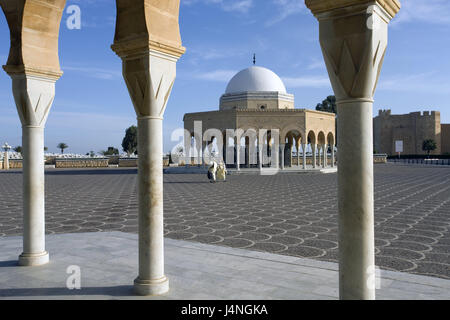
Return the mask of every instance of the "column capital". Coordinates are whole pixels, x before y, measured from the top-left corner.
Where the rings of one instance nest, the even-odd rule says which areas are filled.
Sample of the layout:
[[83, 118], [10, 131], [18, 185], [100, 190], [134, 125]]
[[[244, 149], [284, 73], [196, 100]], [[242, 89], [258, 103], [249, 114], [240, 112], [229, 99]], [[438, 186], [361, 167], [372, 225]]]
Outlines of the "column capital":
[[367, 7], [376, 3], [381, 7], [393, 18], [398, 13], [401, 8], [401, 4], [399, 0], [305, 0], [306, 5], [316, 17], [321, 14], [326, 12], [330, 12], [336, 10], [345, 9], [348, 13], [348, 11], [357, 10], [362, 6]]
[[144, 54], [149, 51], [154, 51], [170, 55], [177, 59], [184, 54], [185, 49], [182, 45], [179, 24], [179, 14], [180, 0], [166, 0], [163, 2], [159, 0], [116, 0], [117, 14], [117, 19], [114, 43], [111, 47], [113, 51], [123, 59]]
[[17, 109], [23, 128], [44, 128], [55, 97], [55, 85], [56, 79], [52, 77], [48, 77], [41, 74], [40, 75], [15, 73], [10, 75], [12, 79], [12, 89]]
[[367, 102], [372, 103], [386, 52], [388, 40], [388, 25], [390, 21], [400, 9], [400, 1], [394, 0], [306, 0], [307, 5], [319, 20], [319, 31], [320, 43], [330, 79], [338, 104]]

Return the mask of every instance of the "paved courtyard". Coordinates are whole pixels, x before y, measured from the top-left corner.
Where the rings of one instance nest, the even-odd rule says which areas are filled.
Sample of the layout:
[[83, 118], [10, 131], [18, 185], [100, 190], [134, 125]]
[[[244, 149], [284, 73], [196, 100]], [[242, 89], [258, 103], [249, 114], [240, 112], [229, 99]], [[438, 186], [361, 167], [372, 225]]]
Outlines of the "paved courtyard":
[[[168, 238], [260, 251], [333, 262], [337, 262], [337, 229], [336, 174], [287, 174], [275, 176], [230, 176], [226, 183], [210, 184], [204, 175], [188, 174], [165, 175], [165, 233]], [[383, 269], [399, 271], [450, 279], [450, 168], [395, 165], [376, 165], [375, 173], [376, 264]], [[137, 218], [136, 169], [104, 169], [100, 170], [47, 170], [46, 175], [46, 220], [47, 234], [108, 231], [137, 232]], [[22, 235], [21, 203], [21, 172], [0, 172], [0, 236]]]

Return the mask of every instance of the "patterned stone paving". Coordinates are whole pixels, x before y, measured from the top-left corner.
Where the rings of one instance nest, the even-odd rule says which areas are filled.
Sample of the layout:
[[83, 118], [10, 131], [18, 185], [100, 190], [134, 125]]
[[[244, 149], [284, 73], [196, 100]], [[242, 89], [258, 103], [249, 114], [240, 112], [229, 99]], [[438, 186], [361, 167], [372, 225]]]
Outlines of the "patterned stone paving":
[[[313, 174], [287, 174], [275, 176], [229, 176], [228, 182], [211, 184], [204, 175], [186, 174], [165, 175], [165, 235], [170, 238], [248, 249], [336, 262], [338, 255], [337, 231], [336, 174], [319, 175]], [[381, 268], [450, 279], [450, 168], [391, 165], [376, 165], [375, 170], [375, 206], [376, 262]], [[137, 232], [137, 218], [136, 169], [105, 169], [101, 170], [49, 170], [46, 174], [46, 218], [47, 233], [67, 233], [108, 231]], [[0, 172], [0, 236], [21, 235], [21, 172]]]

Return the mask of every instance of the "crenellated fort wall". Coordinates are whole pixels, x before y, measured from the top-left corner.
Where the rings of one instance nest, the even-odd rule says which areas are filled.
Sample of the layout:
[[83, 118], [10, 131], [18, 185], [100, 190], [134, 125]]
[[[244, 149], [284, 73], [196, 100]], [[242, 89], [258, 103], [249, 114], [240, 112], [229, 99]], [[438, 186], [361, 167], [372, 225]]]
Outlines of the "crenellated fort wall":
[[[374, 118], [373, 122], [374, 138], [374, 148], [377, 153], [384, 153], [391, 155], [395, 155], [395, 141], [399, 140], [403, 141], [404, 150], [402, 154], [427, 154], [422, 149], [423, 141], [427, 139], [433, 139], [437, 144], [437, 149], [432, 154], [438, 155], [444, 152], [444, 149], [448, 148], [450, 141], [448, 135], [443, 136], [441, 128], [449, 125], [441, 125], [440, 116], [440, 112], [436, 111], [413, 112], [408, 114], [398, 115], [391, 114], [391, 110], [380, 110], [378, 116]], [[449, 130], [445, 129], [447, 133]]]

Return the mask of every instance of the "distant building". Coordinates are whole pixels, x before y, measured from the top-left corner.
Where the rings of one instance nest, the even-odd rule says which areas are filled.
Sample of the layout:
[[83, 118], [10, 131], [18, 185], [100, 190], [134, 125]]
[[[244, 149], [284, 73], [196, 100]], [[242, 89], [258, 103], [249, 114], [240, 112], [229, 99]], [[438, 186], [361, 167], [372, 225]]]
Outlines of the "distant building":
[[[195, 151], [198, 156], [205, 150], [207, 142], [209, 145], [215, 136], [207, 137], [208, 142], [201, 138], [211, 129], [220, 132], [223, 140], [221, 143], [227, 155], [230, 147], [234, 149], [237, 144], [244, 149], [240, 154], [238, 163], [236, 159], [225, 164], [242, 164], [250, 165], [249, 153], [254, 143], [247, 134], [251, 131], [268, 130], [268, 134], [264, 137], [257, 137], [258, 144], [270, 149], [273, 143], [272, 130], [276, 129], [279, 133], [280, 154], [282, 165], [292, 166], [294, 149], [297, 156], [296, 165], [300, 164], [300, 153], [306, 153], [306, 149], [323, 154], [327, 155], [327, 148], [330, 147], [334, 156], [335, 134], [335, 114], [311, 110], [294, 108], [294, 95], [287, 93], [285, 86], [279, 76], [270, 70], [262, 67], [253, 66], [238, 73], [228, 83], [225, 93], [221, 96], [219, 110], [206, 112], [184, 114], [184, 128], [189, 134], [185, 139], [186, 146], [195, 145]], [[232, 144], [227, 138], [226, 129], [240, 129], [246, 132], [241, 141], [234, 137]], [[195, 122], [201, 122], [201, 132], [195, 133]], [[323, 159], [319, 157], [315, 160], [319, 162]], [[259, 157], [256, 162], [260, 163]]]
[[378, 116], [374, 118], [374, 148], [377, 153], [385, 153], [389, 155], [393, 155], [397, 154], [396, 145], [403, 145], [403, 150], [402, 154], [408, 155], [419, 154], [427, 154], [422, 150], [423, 140], [432, 139], [437, 143], [437, 149], [432, 154], [437, 155], [450, 153], [450, 124], [441, 124], [440, 117], [440, 112], [436, 111], [414, 112], [408, 114], [398, 115], [392, 115], [390, 110], [380, 110]]

